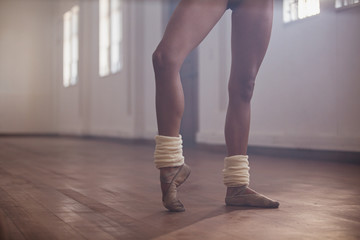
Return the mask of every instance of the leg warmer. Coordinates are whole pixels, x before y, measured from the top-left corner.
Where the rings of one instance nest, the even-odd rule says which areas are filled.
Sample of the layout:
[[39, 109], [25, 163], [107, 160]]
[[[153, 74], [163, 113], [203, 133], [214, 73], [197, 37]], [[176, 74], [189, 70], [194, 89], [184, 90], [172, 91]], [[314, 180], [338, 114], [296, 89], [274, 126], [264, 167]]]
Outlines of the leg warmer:
[[155, 138], [156, 144], [156, 146], [154, 154], [154, 161], [156, 168], [173, 167], [175, 167], [180, 166], [184, 164], [184, 160], [182, 148], [182, 138], [180, 134], [179, 137], [173, 137], [157, 135]]
[[235, 156], [226, 157], [224, 160], [223, 179], [224, 183], [227, 187], [231, 187], [248, 186], [249, 184], [249, 167], [248, 156], [246, 155], [233, 155]]

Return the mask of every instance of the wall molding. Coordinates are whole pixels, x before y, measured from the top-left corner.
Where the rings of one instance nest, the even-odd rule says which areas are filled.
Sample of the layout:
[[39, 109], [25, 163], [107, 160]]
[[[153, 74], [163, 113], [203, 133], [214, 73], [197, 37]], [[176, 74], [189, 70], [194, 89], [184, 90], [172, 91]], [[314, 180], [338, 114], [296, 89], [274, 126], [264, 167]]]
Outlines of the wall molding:
[[[297, 159], [313, 161], [319, 161], [347, 163], [351, 163], [360, 164], [360, 151], [345, 151], [323, 150], [297, 149], [295, 148], [271, 147], [257, 146], [250, 145], [248, 148], [248, 155], [260, 155], [269, 157], [280, 158]], [[0, 134], [0, 140], [11, 138], [30, 138], [34, 137], [51, 138], [68, 138], [109, 142], [113, 142], [121, 144], [138, 145], [155, 147], [155, 143], [154, 139], [132, 138], [120, 137], [84, 135], [68, 134], [35, 134], [22, 134]], [[223, 144], [210, 144], [198, 143], [200, 144], [184, 147], [203, 151], [212, 152], [217, 154], [222, 153], [226, 156], [226, 146]]]
[[[250, 133], [249, 144], [251, 146], [267, 147], [284, 148], [296, 149], [313, 150], [326, 150], [343, 151], [347, 151], [360, 152], [360, 138], [352, 137], [328, 136], [307, 136], [291, 135], [272, 133]], [[197, 143], [204, 144], [208, 144], [221, 145], [225, 143], [225, 138], [223, 132], [199, 132], [197, 135]]]

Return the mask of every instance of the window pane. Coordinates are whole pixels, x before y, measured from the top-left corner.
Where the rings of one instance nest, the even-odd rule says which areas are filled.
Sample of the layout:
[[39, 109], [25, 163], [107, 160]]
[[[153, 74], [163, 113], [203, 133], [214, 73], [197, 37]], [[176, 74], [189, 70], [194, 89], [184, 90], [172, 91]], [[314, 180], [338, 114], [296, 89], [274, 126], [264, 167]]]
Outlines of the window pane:
[[109, 14], [109, 0], [99, 0], [99, 10], [100, 8], [99, 12], [100, 10], [99, 14], [100, 18], [105, 17], [107, 17]]
[[109, 74], [110, 65], [109, 60], [110, 36], [110, 18], [109, 13], [110, 15], [109, 9], [110, 5], [109, 4], [109, 0], [100, 0], [99, 3], [99, 16], [100, 14], [99, 23], [99, 74], [100, 76], [104, 76]]
[[72, 9], [72, 24], [71, 51], [71, 79], [70, 84], [74, 86], [77, 82], [78, 72], [78, 56], [79, 52], [78, 47], [78, 36], [79, 14], [79, 10], [78, 6], [74, 6]]
[[63, 42], [63, 84], [65, 87], [69, 86], [70, 80], [70, 61], [71, 63], [70, 56], [70, 30], [71, 32], [70, 24], [71, 16], [70, 12], [68, 12], [64, 14], [64, 23]]
[[71, 72], [72, 70], [71, 79], [72, 80], [71, 83], [72, 85], [76, 84], [77, 80], [78, 70], [77, 66], [78, 60], [78, 38], [76, 34], [72, 39], [72, 57], [71, 61], [72, 63]]
[[113, 44], [111, 48], [111, 72], [114, 73], [118, 72], [120, 69], [120, 48], [119, 44]]
[[123, 67], [123, 44], [121, 41], [119, 47], [120, 54], [119, 57], [120, 55], [119, 60], [119, 72]]
[[113, 11], [111, 17], [111, 41], [112, 43], [119, 42], [120, 36], [120, 12], [118, 11]]
[[109, 74], [109, 69], [108, 54], [108, 50], [107, 48], [103, 48], [100, 50], [99, 57], [99, 63], [100, 61], [99, 68], [99, 75], [101, 76], [105, 76]]
[[340, 8], [351, 7], [356, 5], [360, 5], [360, 0], [336, 0], [335, 3], [335, 8]]
[[285, 23], [312, 16], [320, 13], [320, 1], [318, 0], [283, 0], [283, 20]]
[[78, 33], [78, 14], [79, 10], [78, 6], [74, 6], [72, 9], [72, 33], [73, 35]]
[[102, 18], [100, 24], [100, 47], [108, 47], [109, 45], [109, 18]]
[[298, 3], [298, 18], [301, 19], [315, 15], [320, 13], [320, 2], [317, 0], [299, 0]]
[[290, 17], [291, 21], [292, 21], [296, 20], [298, 15], [298, 7], [297, 2], [296, 4], [293, 0], [293, 4], [292, 2], [290, 6], [291, 12], [291, 19]]
[[118, 0], [111, 0], [111, 72], [114, 73], [118, 72], [120, 69], [120, 63], [119, 65], [120, 57], [120, 31], [121, 29], [120, 24], [121, 26], [120, 17], [120, 1]]
[[77, 62], [72, 62], [71, 67], [72, 72], [71, 73], [71, 78], [70, 83], [71, 85], [75, 85], [77, 82], [78, 66], [78, 62], [76, 61]]

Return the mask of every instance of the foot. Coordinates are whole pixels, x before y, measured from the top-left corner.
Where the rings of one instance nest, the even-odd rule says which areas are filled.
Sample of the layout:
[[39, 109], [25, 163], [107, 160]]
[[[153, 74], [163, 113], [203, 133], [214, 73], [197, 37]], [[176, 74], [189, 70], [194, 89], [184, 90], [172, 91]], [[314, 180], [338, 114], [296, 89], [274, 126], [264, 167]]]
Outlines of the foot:
[[160, 179], [161, 185], [162, 195], [164, 195], [168, 189], [172, 180], [177, 172], [179, 170], [180, 166], [178, 167], [170, 167], [160, 168]]
[[179, 167], [160, 168], [160, 177], [162, 193], [163, 197], [162, 198], [163, 204], [169, 211], [178, 212], [186, 211], [183, 205], [177, 198], [177, 188], [187, 179], [190, 174], [190, 167], [185, 164]]
[[228, 187], [227, 190], [225, 201], [226, 205], [231, 206], [248, 206], [252, 207], [269, 208], [278, 208], [279, 206], [279, 202], [273, 200], [263, 195], [258, 193], [250, 188], [246, 186], [242, 186], [240, 187]]

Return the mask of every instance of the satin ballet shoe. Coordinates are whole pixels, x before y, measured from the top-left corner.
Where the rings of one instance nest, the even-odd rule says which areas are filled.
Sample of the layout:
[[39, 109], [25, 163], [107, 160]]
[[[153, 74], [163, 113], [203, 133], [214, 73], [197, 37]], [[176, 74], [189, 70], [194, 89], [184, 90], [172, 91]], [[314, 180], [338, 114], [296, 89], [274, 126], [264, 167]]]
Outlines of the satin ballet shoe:
[[246, 206], [250, 207], [269, 208], [278, 208], [279, 206], [279, 202], [273, 200], [257, 192], [246, 186], [242, 186], [240, 187], [229, 187], [228, 186], [226, 195], [225, 202], [227, 206]]
[[169, 185], [168, 189], [164, 192], [162, 199], [163, 204], [165, 208], [172, 212], [181, 212], [185, 211], [184, 205], [177, 199], [177, 187], [178, 187], [183, 183], [184, 183], [190, 174], [191, 171], [189, 166], [185, 164], [183, 164], [178, 170], [175, 175], [170, 182], [166, 181], [165, 179], [161, 177], [160, 179], [161, 183], [169, 184]]

